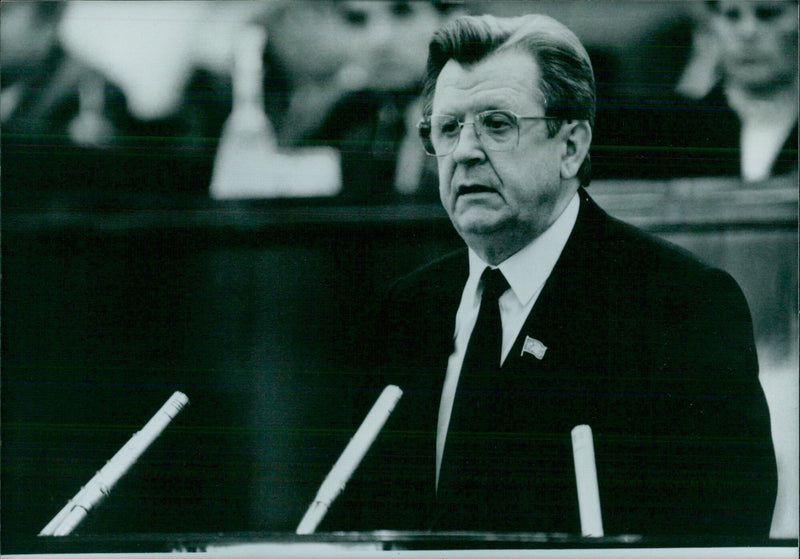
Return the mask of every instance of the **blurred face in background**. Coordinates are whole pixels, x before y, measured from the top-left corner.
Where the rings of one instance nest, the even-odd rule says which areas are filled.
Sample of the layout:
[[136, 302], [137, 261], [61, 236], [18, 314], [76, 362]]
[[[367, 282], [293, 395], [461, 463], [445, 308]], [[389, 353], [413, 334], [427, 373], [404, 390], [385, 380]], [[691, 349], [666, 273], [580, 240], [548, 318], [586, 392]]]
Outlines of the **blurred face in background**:
[[353, 48], [346, 34], [347, 28], [331, 1], [305, 0], [293, 0], [285, 3], [279, 11], [268, 21], [268, 48], [281, 65], [294, 84], [329, 82], [336, 74], [353, 56], [352, 52]]
[[8, 86], [16, 81], [35, 77], [35, 73], [42, 70], [42, 66], [56, 43], [56, 31], [60, 9], [59, 4], [40, 5], [36, 2], [1, 2], [0, 7], [0, 67], [2, 71], [2, 87]]
[[797, 79], [798, 3], [790, 0], [764, 1], [736, 1], [731, 0], [712, 3], [710, 24], [719, 44], [725, 78], [728, 83], [756, 91], [793, 83]]
[[374, 90], [400, 90], [417, 86], [424, 75], [428, 44], [434, 31], [444, 22], [445, 16], [428, 1], [395, 0], [391, 1], [359, 0], [340, 0], [336, 2], [340, 16], [348, 29], [347, 33], [354, 46], [354, 62], [365, 70], [368, 77], [367, 87]]
[[284, 66], [288, 74], [298, 82], [318, 82], [332, 79], [339, 73], [343, 73], [354, 82], [351, 87], [378, 90], [394, 90], [410, 88], [420, 83], [424, 73], [427, 56], [427, 46], [433, 32], [443, 21], [443, 17], [430, 2], [402, 0], [313, 0], [304, 2], [290, 1], [270, 27], [268, 40], [272, 51]]

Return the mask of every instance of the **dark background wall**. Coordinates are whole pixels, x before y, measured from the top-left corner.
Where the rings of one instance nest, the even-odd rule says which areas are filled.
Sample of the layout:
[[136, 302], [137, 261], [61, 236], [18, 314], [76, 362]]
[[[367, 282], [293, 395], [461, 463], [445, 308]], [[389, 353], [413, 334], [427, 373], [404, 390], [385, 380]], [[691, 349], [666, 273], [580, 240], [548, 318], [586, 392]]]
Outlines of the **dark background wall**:
[[35, 534], [147, 420], [176, 389], [185, 392], [192, 402], [80, 530], [90, 532], [195, 532], [260, 530], [294, 530], [318, 486], [352, 433], [344, 430], [350, 353], [358, 344], [368, 310], [367, 304], [388, 280], [457, 245], [455, 236], [441, 219], [369, 218], [357, 208], [311, 208], [311, 215], [285, 219], [291, 209], [223, 207], [187, 212], [120, 207], [108, 212], [22, 210], [5, 206], [3, 225], [3, 544], [13, 545], [15, 536]]

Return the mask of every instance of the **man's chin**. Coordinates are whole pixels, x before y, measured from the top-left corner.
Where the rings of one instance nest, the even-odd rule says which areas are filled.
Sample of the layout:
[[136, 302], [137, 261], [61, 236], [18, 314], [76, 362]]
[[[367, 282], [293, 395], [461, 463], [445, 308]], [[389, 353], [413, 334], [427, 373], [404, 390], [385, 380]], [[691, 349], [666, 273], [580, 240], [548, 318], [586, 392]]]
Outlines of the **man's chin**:
[[757, 63], [741, 63], [735, 67], [735, 69], [729, 71], [731, 81], [749, 89], [766, 91], [771, 89], [784, 83], [791, 83], [791, 78], [786, 79], [772, 68], [768, 65]]
[[498, 212], [493, 212], [469, 210], [461, 213], [453, 217], [454, 226], [462, 235], [479, 236], [486, 236], [491, 235], [503, 230], [508, 221], [508, 217]]

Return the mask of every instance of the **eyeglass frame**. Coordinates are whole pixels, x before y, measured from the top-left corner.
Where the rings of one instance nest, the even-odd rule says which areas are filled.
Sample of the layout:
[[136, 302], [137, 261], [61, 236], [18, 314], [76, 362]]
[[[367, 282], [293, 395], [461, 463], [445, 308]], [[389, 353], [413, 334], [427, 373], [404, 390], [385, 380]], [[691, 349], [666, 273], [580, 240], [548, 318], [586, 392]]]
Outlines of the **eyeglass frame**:
[[[563, 120], [563, 117], [551, 116], [527, 116], [519, 115], [513, 111], [504, 109], [490, 109], [476, 113], [471, 121], [463, 121], [453, 115], [443, 114], [431, 115], [420, 120], [417, 126], [418, 131], [425, 153], [430, 156], [437, 157], [444, 157], [450, 155], [457, 149], [461, 136], [461, 132], [464, 126], [471, 124], [482, 147], [489, 151], [498, 152], [510, 151], [514, 149], [519, 145], [520, 131], [519, 120]], [[479, 129], [475, 127], [476, 119], [481, 120], [481, 117], [493, 113], [499, 113], [505, 115], [510, 115], [514, 118], [513, 123], [516, 129], [516, 142], [509, 142], [508, 147], [504, 147], [500, 149], [491, 148], [484, 143]], [[452, 117], [458, 125], [459, 129], [458, 134], [451, 150], [446, 153], [439, 154], [428, 151], [427, 142], [433, 147], [430, 137], [431, 129], [431, 120], [433, 116], [448, 117]], [[427, 126], [427, 140], [423, 129]]]

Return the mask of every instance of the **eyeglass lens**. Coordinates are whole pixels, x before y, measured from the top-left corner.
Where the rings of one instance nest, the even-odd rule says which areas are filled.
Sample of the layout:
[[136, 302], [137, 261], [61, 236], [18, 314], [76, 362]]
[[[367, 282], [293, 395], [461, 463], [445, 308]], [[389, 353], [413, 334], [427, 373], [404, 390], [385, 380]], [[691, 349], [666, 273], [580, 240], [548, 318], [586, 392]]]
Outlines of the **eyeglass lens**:
[[461, 129], [465, 126], [470, 124], [474, 126], [476, 135], [485, 148], [495, 151], [501, 151], [513, 149], [517, 145], [519, 133], [518, 119], [514, 114], [504, 111], [486, 111], [475, 115], [473, 122], [461, 122], [456, 117], [449, 115], [433, 115], [425, 127], [421, 127], [420, 131], [426, 151], [430, 154], [440, 156], [448, 155], [456, 149], [461, 135]]

